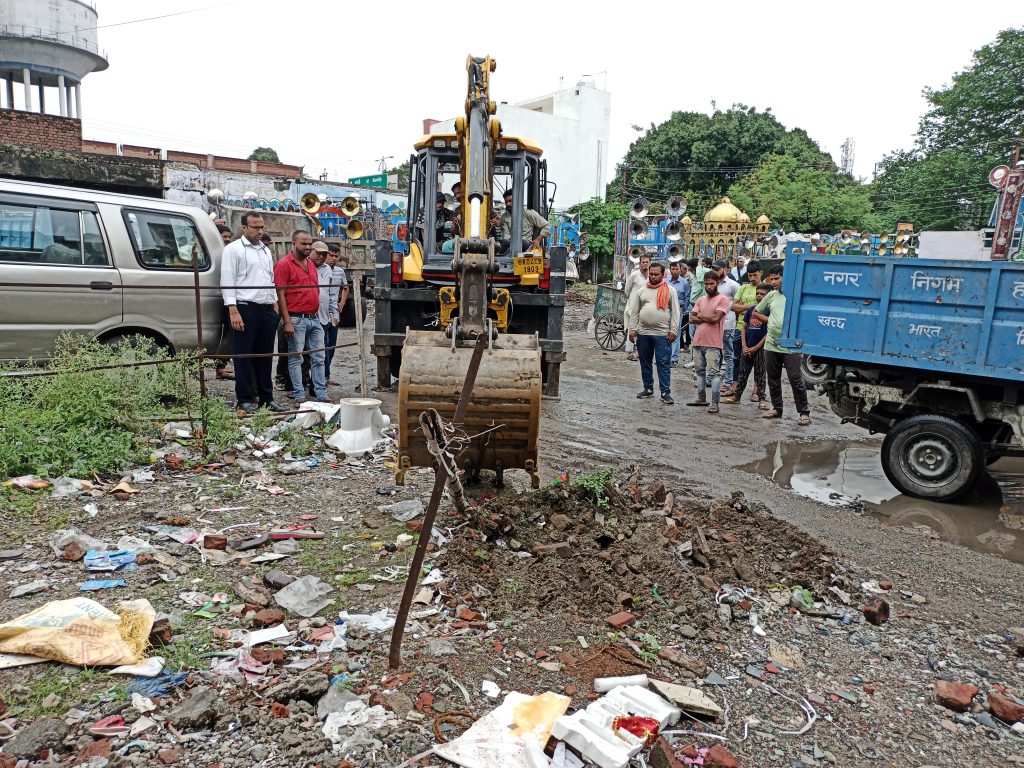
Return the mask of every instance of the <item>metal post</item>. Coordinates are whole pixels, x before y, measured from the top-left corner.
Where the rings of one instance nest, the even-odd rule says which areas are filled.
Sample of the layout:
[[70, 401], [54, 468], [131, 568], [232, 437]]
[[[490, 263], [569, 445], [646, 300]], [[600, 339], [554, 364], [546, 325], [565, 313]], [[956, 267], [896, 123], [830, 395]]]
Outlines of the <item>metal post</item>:
[[41, 81], [38, 86], [39, 94], [39, 108], [40, 114], [45, 114], [45, 95], [44, 86]]
[[[427, 546], [430, 541], [434, 521], [448, 477], [445, 462], [438, 461], [434, 486], [426, 509], [415, 552], [412, 560], [393, 631], [389, 654], [389, 669], [398, 669], [401, 665], [401, 647], [406, 622], [420, 575]], [[464, 423], [465, 419], [480, 364], [489, 334], [481, 334], [476, 340], [463, 386], [452, 423], [459, 429]]]
[[66, 87], [64, 75], [58, 75], [58, 99], [60, 111], [60, 115], [63, 117], [68, 117], [68, 107], [67, 98], [68, 95]]
[[12, 72], [6, 79], [7, 108], [11, 110], [15, 110], [14, 99], [14, 76]]
[[197, 346], [199, 358], [199, 377], [201, 401], [205, 407], [205, 403], [207, 396], [207, 391], [205, 377], [205, 365], [202, 315], [201, 314], [201, 292], [199, 272], [199, 260], [201, 256], [200, 250], [197, 245], [192, 255], [194, 282], [197, 340]]
[[364, 398], [367, 394], [367, 382], [366, 373], [365, 346], [363, 338], [362, 307], [361, 287], [362, 271], [354, 273], [353, 288], [353, 297], [358, 355], [358, 360], [360, 383], [360, 393]]
[[23, 81], [25, 101], [25, 111], [32, 112], [31, 76], [30, 70], [27, 68], [23, 68], [22, 73], [23, 77]]

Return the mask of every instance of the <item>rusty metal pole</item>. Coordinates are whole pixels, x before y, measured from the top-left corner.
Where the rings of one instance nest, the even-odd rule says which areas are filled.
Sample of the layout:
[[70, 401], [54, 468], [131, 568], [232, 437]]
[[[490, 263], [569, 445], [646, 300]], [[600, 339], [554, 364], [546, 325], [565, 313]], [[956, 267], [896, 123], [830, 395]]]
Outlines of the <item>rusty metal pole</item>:
[[360, 395], [366, 398], [367, 390], [365, 347], [363, 336], [361, 283], [363, 272], [354, 273], [353, 286], [353, 300], [355, 319], [356, 338], [358, 346], [358, 362], [360, 382]]
[[[446, 464], [438, 461], [435, 481], [425, 514], [415, 552], [412, 560], [392, 635], [389, 656], [389, 669], [399, 669], [401, 665], [401, 647], [406, 622], [419, 578], [436, 515], [447, 480]], [[488, 341], [484, 334], [477, 338], [453, 420], [457, 428], [463, 425], [482, 356]]]

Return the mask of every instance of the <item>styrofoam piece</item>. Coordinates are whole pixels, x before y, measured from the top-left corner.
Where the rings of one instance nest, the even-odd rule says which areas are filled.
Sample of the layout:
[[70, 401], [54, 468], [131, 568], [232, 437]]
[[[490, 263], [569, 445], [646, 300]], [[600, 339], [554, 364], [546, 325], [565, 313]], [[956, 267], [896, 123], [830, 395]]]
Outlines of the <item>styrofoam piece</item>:
[[643, 748], [644, 740], [624, 730], [613, 731], [614, 720], [618, 717], [635, 715], [658, 720], [661, 729], [679, 721], [682, 712], [657, 694], [645, 688], [634, 685], [617, 687], [582, 710], [560, 718], [554, 724], [552, 735], [576, 748], [585, 757], [603, 768], [625, 768], [631, 758]]
[[597, 678], [594, 679], [594, 691], [601, 693], [606, 693], [617, 687], [626, 686], [634, 686], [649, 687], [650, 682], [646, 674], [642, 674], [629, 676]]
[[382, 401], [371, 398], [346, 398], [339, 401], [340, 411], [338, 417], [339, 429], [327, 439], [327, 444], [339, 451], [358, 454], [371, 449], [377, 442], [386, 439], [380, 432], [390, 424], [390, 418], [380, 412]]

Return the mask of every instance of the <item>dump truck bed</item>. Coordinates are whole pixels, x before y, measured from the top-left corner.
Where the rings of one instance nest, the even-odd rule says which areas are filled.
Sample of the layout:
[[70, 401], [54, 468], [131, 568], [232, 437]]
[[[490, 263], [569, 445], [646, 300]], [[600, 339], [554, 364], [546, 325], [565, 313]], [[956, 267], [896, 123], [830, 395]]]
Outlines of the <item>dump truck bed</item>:
[[827, 255], [797, 254], [786, 259], [783, 286], [788, 306], [780, 343], [790, 350], [829, 360], [918, 369], [1024, 383], [1024, 267], [1021, 263]]

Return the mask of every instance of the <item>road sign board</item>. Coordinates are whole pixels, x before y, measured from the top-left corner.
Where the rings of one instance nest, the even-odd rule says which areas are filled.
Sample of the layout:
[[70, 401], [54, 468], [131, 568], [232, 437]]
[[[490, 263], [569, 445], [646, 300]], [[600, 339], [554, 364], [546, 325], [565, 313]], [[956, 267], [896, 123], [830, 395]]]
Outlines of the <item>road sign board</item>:
[[387, 188], [388, 181], [386, 172], [371, 175], [358, 177], [353, 177], [348, 179], [348, 183], [356, 185], [383, 188]]

